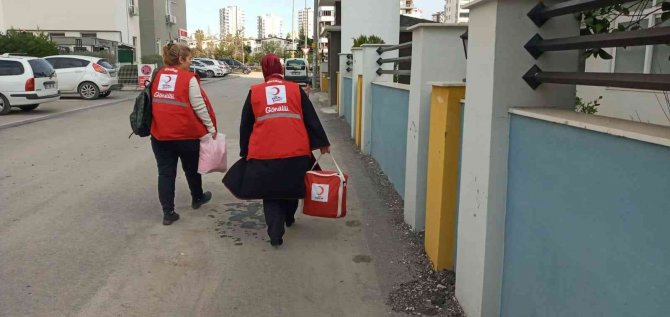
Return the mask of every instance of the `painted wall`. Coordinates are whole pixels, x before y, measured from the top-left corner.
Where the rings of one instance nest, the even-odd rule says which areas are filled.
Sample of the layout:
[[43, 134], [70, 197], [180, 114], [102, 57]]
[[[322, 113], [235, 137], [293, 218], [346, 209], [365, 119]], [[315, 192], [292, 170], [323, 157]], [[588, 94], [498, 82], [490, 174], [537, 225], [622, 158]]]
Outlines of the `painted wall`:
[[409, 103], [409, 89], [394, 88], [372, 83], [371, 88], [372, 99], [371, 148], [371, 154], [379, 164], [393, 185], [396, 190], [404, 199], [407, 129], [407, 123]]
[[413, 31], [410, 106], [408, 117], [408, 129], [406, 178], [407, 182], [404, 205], [404, 220], [415, 230], [420, 231], [425, 229], [425, 220], [428, 148], [431, 100], [431, 82], [441, 82], [462, 83], [466, 75], [466, 61], [460, 36], [468, 29], [465, 25], [429, 24], [415, 25], [409, 29]]
[[668, 250], [670, 215], [670, 148], [520, 116], [511, 117], [509, 171], [503, 287], [501, 316], [509, 317], [524, 316], [666, 316], [670, 310], [670, 272], [666, 269], [670, 259]]
[[352, 77], [342, 77], [341, 87], [342, 93], [343, 99], [342, 97], [341, 103], [343, 110], [344, 117], [347, 123], [351, 125], [352, 121], [352, 94], [353, 96], [352, 87]]
[[0, 0], [0, 32], [4, 33], [6, 32], [5, 19], [4, 14], [5, 16], [4, 6], [3, 4], [4, 0]]
[[[653, 91], [603, 87], [578, 86], [577, 91], [577, 95], [587, 101], [596, 100], [599, 96], [603, 97], [598, 111], [598, 115], [661, 125], [670, 126], [670, 106], [665, 101], [665, 97], [661, 93]], [[603, 72], [607, 73], [611, 72], [613, 60], [608, 60], [589, 58], [586, 63], [586, 72]], [[604, 49], [612, 54], [614, 49]]]
[[172, 3], [172, 12], [176, 17], [176, 24], [170, 25], [166, 23], [166, 0], [138, 0], [140, 4], [140, 13], [142, 33], [142, 47], [143, 55], [153, 55], [161, 53], [158, 49], [156, 42], [160, 42], [164, 46], [170, 40], [170, 36], [174, 40], [178, 39], [178, 29], [187, 29], [186, 10], [186, 0], [170, 0]]
[[2, 0], [2, 12], [4, 12], [4, 23], [6, 28], [12, 28], [28, 30], [63, 31], [87, 31], [98, 33], [98, 38], [125, 43], [132, 46], [132, 36], [140, 38], [139, 27], [139, 17], [128, 15], [128, 0], [114, 0], [98, 1], [95, 5], [96, 12], [104, 12], [104, 14], [96, 14], [91, 11], [91, 5], [89, 0], [63, 0], [55, 1], [33, 0]]
[[[540, 29], [525, 15], [539, 2], [535, 0], [490, 0], [474, 2], [470, 12], [467, 71], [467, 86], [463, 136], [462, 161], [459, 202], [456, 279], [456, 296], [469, 317], [499, 316], [503, 264], [507, 187], [509, 119], [508, 111], [512, 107], [551, 107], [574, 108], [575, 87], [567, 85], [544, 85], [533, 91], [521, 78], [534, 64], [546, 70], [577, 71], [578, 60], [577, 51], [553, 52], [536, 60], [522, 47], [537, 33], [546, 38], [570, 37], [579, 35], [579, 26], [574, 17], [569, 15], [553, 18]], [[542, 2], [548, 5], [559, 3], [553, 0]]]
[[400, 5], [398, 1], [380, 0], [342, 0], [341, 6], [342, 14], [342, 53], [350, 53], [353, 42], [352, 38], [355, 38], [361, 35], [375, 35], [379, 36], [384, 40], [386, 44], [398, 44], [400, 17]]

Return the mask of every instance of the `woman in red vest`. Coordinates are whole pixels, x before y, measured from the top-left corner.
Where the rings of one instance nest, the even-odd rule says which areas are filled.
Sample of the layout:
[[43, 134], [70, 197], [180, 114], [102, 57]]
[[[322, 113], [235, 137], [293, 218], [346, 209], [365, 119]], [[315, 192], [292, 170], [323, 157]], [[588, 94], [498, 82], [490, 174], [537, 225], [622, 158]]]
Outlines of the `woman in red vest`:
[[209, 133], [215, 138], [217, 134], [216, 123], [216, 118], [209, 99], [200, 85], [198, 76], [189, 71], [192, 59], [191, 49], [187, 46], [182, 44], [169, 44], [163, 48], [163, 58], [165, 66], [156, 73], [151, 89], [152, 99], [152, 107], [151, 144], [157, 163], [159, 175], [158, 180], [159, 199], [164, 213], [163, 224], [167, 226], [180, 219], [174, 208], [175, 182], [178, 160], [181, 160], [182, 167], [185, 173], [192, 198], [192, 208], [196, 209], [211, 200], [212, 194], [208, 192], [203, 192], [201, 175], [197, 171], [199, 159], [200, 138]]
[[283, 67], [278, 56], [269, 53], [261, 61], [265, 82], [251, 87], [242, 112], [240, 135], [241, 156], [246, 159], [246, 163], [241, 191], [247, 196], [263, 199], [265, 219], [268, 226], [267, 230], [272, 246], [278, 246], [283, 243], [284, 225], [290, 227], [295, 221], [294, 216], [298, 206], [298, 200], [305, 197], [304, 177], [306, 172], [311, 169], [313, 162], [312, 150], [320, 149], [321, 153], [328, 153], [330, 144], [312, 103], [298, 84], [283, 80]]

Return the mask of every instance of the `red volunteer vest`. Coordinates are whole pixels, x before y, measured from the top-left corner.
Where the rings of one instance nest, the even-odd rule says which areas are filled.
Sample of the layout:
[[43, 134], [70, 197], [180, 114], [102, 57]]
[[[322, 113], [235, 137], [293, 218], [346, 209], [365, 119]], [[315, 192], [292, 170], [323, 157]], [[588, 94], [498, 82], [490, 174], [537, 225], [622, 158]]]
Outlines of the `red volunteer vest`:
[[251, 87], [251, 100], [255, 121], [249, 144], [248, 159], [276, 159], [310, 155], [311, 151], [308, 137], [303, 118], [300, 89], [298, 84], [278, 79], [270, 79], [266, 82]]
[[[152, 116], [151, 135], [155, 138], [162, 141], [172, 140], [198, 139], [208, 133], [206, 127], [198, 117], [192, 107], [189, 97], [189, 86], [191, 79], [195, 77], [194, 73], [186, 71], [173, 67], [165, 67], [157, 72], [155, 79], [151, 88], [152, 100]], [[217, 126], [216, 119], [211, 103], [203, 89], [201, 87], [201, 91], [211, 119], [215, 127]]]

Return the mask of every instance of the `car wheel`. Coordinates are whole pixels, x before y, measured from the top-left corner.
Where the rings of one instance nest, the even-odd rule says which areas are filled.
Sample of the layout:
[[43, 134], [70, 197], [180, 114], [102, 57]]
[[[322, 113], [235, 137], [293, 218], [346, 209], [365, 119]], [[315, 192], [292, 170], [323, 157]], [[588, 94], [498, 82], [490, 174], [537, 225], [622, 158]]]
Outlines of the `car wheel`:
[[4, 96], [0, 95], [0, 115], [4, 115], [8, 114], [11, 110], [11, 106], [7, 100]]
[[34, 104], [36, 105], [19, 106], [20, 109], [25, 112], [29, 112], [34, 110], [40, 105], [38, 104]]
[[210, 78], [215, 77], [215, 73], [213, 71], [209, 70], [210, 71], [207, 71], [208, 78]]
[[250, 74], [251, 71], [247, 69], [245, 69], [243, 73], [246, 75]]
[[109, 96], [110, 96], [111, 92], [112, 91], [108, 91], [104, 93], [101, 93], [100, 96], [101, 98], [105, 98]]
[[90, 100], [96, 99], [100, 96], [100, 92], [98, 86], [91, 82], [85, 82], [79, 85], [78, 92], [83, 99]]

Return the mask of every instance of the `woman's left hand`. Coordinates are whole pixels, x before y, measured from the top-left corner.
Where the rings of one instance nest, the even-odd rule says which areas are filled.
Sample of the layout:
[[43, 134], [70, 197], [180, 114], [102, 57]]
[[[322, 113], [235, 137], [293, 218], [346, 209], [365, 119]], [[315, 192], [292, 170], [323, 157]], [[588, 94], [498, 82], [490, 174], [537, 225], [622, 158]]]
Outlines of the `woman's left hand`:
[[320, 150], [321, 154], [325, 154], [330, 153], [330, 146], [326, 146], [328, 147], [324, 147], [320, 148]]

